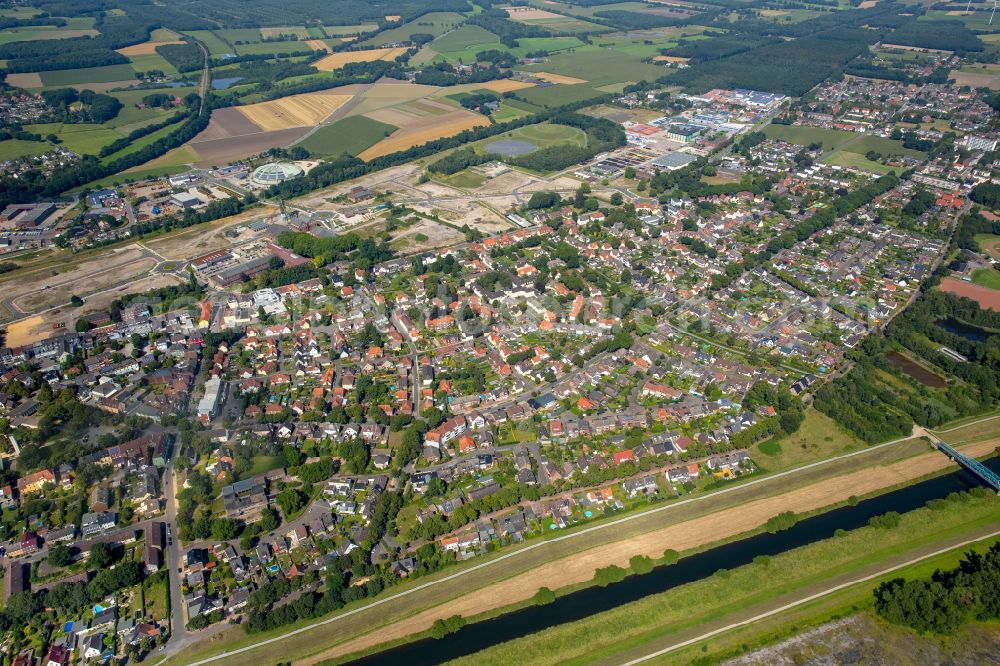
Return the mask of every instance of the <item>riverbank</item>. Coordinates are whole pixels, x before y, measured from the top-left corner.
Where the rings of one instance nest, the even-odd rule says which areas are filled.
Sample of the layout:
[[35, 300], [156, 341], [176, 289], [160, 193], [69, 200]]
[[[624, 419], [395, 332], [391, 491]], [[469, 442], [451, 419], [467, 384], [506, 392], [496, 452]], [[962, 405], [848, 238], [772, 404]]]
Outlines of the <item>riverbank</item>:
[[[985, 534], [997, 534], [1000, 515], [1000, 500], [991, 493], [980, 492], [975, 495], [934, 504], [934, 508], [922, 508], [903, 514], [895, 527], [864, 527], [769, 557], [756, 557], [753, 563], [730, 570], [720, 570], [706, 578], [577, 621], [555, 627], [475, 653], [448, 663], [478, 665], [521, 663], [540, 665], [574, 662], [621, 664], [697, 637], [841, 584], [847, 580], [858, 579], [920, 556]], [[699, 642], [694, 653], [666, 662], [688, 663], [702, 650]]]
[[[434, 621], [456, 615], [470, 617], [527, 600], [541, 587], [556, 589], [584, 583], [592, 579], [596, 569], [614, 565], [627, 568], [630, 557], [642, 555], [658, 559], [668, 548], [682, 553], [762, 527], [772, 517], [786, 511], [800, 513], [812, 511], [898, 484], [917, 479], [952, 465], [951, 461], [938, 452], [934, 451], [886, 465], [866, 467], [781, 494], [745, 502], [728, 509], [666, 527], [541, 565], [516, 577], [489, 585], [455, 600], [443, 607], [432, 608], [370, 634], [356, 638], [297, 663], [307, 665], [316, 664], [429, 630]], [[963, 451], [972, 456], [989, 455], [1000, 443], [999, 439], [964, 446]]]
[[[194, 649], [168, 661], [180, 663], [244, 663], [248, 657], [266, 662], [306, 657], [306, 664], [377, 647], [391, 640], [399, 641], [429, 628], [433, 620], [460, 613], [467, 618], [500, 612], [529, 599], [541, 585], [553, 588], [588, 582], [597, 566], [607, 566], [595, 554], [615, 549], [613, 563], [626, 562], [636, 551], [621, 546], [656, 532], [661, 540], [665, 530], [686, 522], [685, 531], [693, 530], [693, 523], [712, 516], [729, 528], [719, 533], [706, 529], [686, 543], [706, 545], [753, 530], [784, 509], [765, 503], [758, 523], [741, 524], [728, 518], [730, 511], [751, 504], [761, 510], [762, 498], [773, 498], [838, 478], [841, 491], [835, 498], [813, 490], [812, 506], [829, 506], [866, 493], [851, 482], [859, 470], [868, 470], [869, 486], [879, 491], [950, 467], [944, 455], [931, 451], [926, 441], [915, 439], [869, 449], [774, 475], [727, 486], [720, 491], [655, 506], [651, 509], [560, 533], [542, 541], [535, 541], [466, 563], [400, 586], [396, 593], [364, 606], [356, 606], [317, 623], [293, 626], [284, 631], [260, 636], [244, 636], [239, 628], [195, 645]], [[531, 587], [521, 582], [539, 568], [558, 562], [555, 570], [581, 557], [590, 562], [590, 571], [573, 568], [574, 576], [562, 576]], [[996, 444], [979, 443], [963, 450], [976, 456], [991, 452]], [[667, 548], [689, 550], [668, 542], [648, 551], [657, 557]], [[489, 596], [501, 585], [507, 590], [502, 600]], [[792, 507], [798, 514], [806, 509], [802, 506]], [[212, 659], [225, 648], [230, 653]], [[341, 642], [333, 651], [323, 649]], [[461, 603], [463, 610], [453, 610]]]

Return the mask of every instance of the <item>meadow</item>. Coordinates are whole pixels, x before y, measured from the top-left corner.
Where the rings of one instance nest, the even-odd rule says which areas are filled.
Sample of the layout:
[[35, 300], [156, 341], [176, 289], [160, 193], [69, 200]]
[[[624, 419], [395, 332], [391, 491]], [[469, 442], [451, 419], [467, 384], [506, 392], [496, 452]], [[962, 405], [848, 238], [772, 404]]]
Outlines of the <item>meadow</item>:
[[135, 71], [131, 65], [125, 64], [109, 65], [109, 66], [64, 70], [45, 71], [40, 73], [42, 84], [47, 87], [81, 86], [92, 83], [108, 83], [122, 81], [133, 81], [135, 77]]
[[560, 84], [546, 87], [538, 87], [517, 91], [518, 101], [523, 100], [532, 105], [540, 107], [550, 108], [588, 99], [600, 97], [606, 93], [589, 86], [581, 84], [571, 85]]
[[627, 81], [654, 80], [668, 72], [664, 68], [641, 62], [641, 58], [621, 52], [615, 49], [586, 46], [571, 52], [557, 54], [546, 59], [544, 63], [519, 67], [522, 71], [533, 72], [549, 72], [581, 79], [596, 87]]
[[412, 21], [391, 29], [381, 32], [372, 38], [360, 43], [365, 46], [379, 46], [385, 44], [409, 41], [413, 34], [427, 34], [437, 37], [452, 29], [464, 20], [463, 16], [454, 12], [433, 12], [423, 15]]

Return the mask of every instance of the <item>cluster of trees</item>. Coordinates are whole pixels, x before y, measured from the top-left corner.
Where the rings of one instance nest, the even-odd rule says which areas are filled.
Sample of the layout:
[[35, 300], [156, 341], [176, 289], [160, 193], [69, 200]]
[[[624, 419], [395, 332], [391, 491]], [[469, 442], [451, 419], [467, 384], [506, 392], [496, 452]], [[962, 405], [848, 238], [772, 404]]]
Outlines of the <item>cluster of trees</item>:
[[1000, 185], [987, 181], [976, 185], [969, 195], [972, 201], [992, 209], [1000, 208]]
[[487, 92], [481, 93], [471, 93], [463, 97], [459, 102], [464, 108], [472, 110], [480, 110], [484, 105], [500, 101], [500, 98], [495, 94]]
[[[88, 89], [78, 92], [72, 88], [60, 88], [41, 92], [43, 97], [53, 109], [56, 122], [75, 123], [103, 123], [111, 120], [117, 116], [122, 107], [121, 102], [113, 96], [96, 93]], [[70, 108], [78, 102], [82, 105], [76, 109]]]
[[978, 52], [983, 50], [983, 44], [977, 36], [967, 28], [963, 22], [955, 20], [942, 20], [924, 21], [913, 18], [900, 26], [885, 38], [886, 43], [923, 48], [937, 49], [960, 52]]
[[303, 256], [313, 258], [318, 264], [322, 265], [346, 259], [360, 261], [369, 265], [390, 259], [394, 255], [392, 250], [386, 243], [378, 243], [370, 237], [362, 238], [357, 234], [351, 233], [330, 237], [317, 237], [305, 232], [281, 232], [275, 241], [281, 246]]
[[156, 47], [156, 52], [171, 64], [180, 72], [198, 71], [202, 69], [205, 63], [204, 55], [201, 49], [196, 43], [189, 42], [178, 44], [162, 44]]
[[472, 16], [467, 23], [481, 27], [497, 35], [500, 39], [501, 43], [510, 48], [517, 48], [519, 38], [536, 38], [549, 37], [553, 34], [547, 29], [537, 26], [509, 20], [507, 12], [501, 9], [489, 8], [478, 14]]
[[921, 633], [951, 634], [968, 621], [996, 621], [1000, 616], [1000, 544], [995, 544], [984, 554], [973, 551], [967, 553], [956, 568], [944, 571], [937, 570], [929, 579], [908, 580], [899, 578], [882, 583], [874, 592], [876, 613], [886, 621], [909, 627]]
[[249, 84], [258, 84], [258, 90], [271, 89], [273, 82], [293, 77], [305, 76], [316, 73], [315, 67], [306, 62], [296, 62], [278, 59], [279, 60], [254, 60], [241, 63], [237, 69], [231, 71], [226, 74], [241, 78], [240, 85]]
[[446, 61], [425, 67], [414, 77], [414, 82], [419, 84], [439, 86], [443, 87], [469, 83], [479, 83], [504, 78], [508, 78], [513, 74], [509, 71], [503, 72], [495, 66], [480, 68], [475, 68], [467, 72], [460, 71]]

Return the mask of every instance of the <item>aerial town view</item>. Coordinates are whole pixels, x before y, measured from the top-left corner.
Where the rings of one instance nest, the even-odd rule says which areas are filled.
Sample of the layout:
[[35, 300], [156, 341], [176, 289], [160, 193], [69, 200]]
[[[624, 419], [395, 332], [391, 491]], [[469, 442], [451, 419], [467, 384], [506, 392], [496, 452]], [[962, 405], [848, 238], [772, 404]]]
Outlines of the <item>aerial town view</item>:
[[603, 665], [996, 664], [1000, 650], [1000, 22], [994, 0], [0, 0], [0, 666], [146, 665]]

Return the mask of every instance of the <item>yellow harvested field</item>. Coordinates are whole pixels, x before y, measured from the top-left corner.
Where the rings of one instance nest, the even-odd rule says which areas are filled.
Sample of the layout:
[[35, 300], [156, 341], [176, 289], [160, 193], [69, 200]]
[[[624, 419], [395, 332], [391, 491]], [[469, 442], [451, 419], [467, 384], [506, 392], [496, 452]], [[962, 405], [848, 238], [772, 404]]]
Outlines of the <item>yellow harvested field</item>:
[[508, 7], [506, 10], [510, 18], [517, 20], [523, 20], [528, 21], [532, 20], [557, 19], [563, 17], [558, 14], [544, 10], [526, 6], [517, 6], [515, 7]]
[[273, 131], [299, 127], [316, 125], [325, 119], [351, 99], [352, 95], [321, 93], [308, 93], [237, 108], [239, 112], [263, 131]]
[[953, 51], [937, 49], [919, 47], [903, 45], [883, 43], [881, 47], [883, 49], [903, 50], [942, 54], [952, 54]]
[[395, 152], [404, 150], [433, 140], [452, 136], [468, 129], [488, 124], [488, 119], [478, 114], [466, 111], [455, 111], [430, 118], [426, 118], [417, 126], [398, 130], [391, 135], [367, 149], [358, 156], [362, 159], [368, 160]]
[[289, 27], [268, 27], [260, 28], [260, 34], [263, 39], [272, 39], [284, 36], [289, 36], [293, 35], [302, 40], [309, 39], [310, 35], [304, 27]]
[[322, 40], [318, 39], [312, 39], [305, 42], [308, 47], [314, 51], [325, 51], [328, 53], [333, 52], [329, 45]]
[[587, 83], [587, 80], [545, 72], [536, 72], [532, 75], [538, 78], [555, 84], [578, 84]]
[[[539, 566], [533, 570], [487, 586], [441, 605], [426, 610], [296, 662], [302, 666], [309, 666], [384, 643], [403, 639], [412, 634], [429, 629], [435, 620], [457, 615], [469, 617], [529, 599], [539, 587], [546, 586], [553, 589], [587, 582], [593, 578], [596, 569], [611, 565], [628, 566], [630, 557], [638, 554], [658, 559], [667, 548], [680, 552], [704, 546], [762, 526], [769, 519], [784, 511], [804, 513], [846, 501], [852, 496], [861, 496], [879, 491], [896, 484], [910, 482], [925, 475], [956, 467], [948, 458], [935, 451], [887, 465], [864, 468], [855, 473], [834, 477], [775, 496], [747, 502], [741, 506], [654, 530], [634, 538], [592, 549]], [[961, 448], [963, 453], [976, 457], [990, 454], [1000, 441], [993, 439]]]
[[325, 57], [313, 64], [319, 71], [333, 71], [353, 62], [370, 62], [380, 60], [392, 60], [406, 52], [406, 48], [385, 48], [334, 53]]
[[14, 87], [25, 88], [37, 88], [44, 87], [39, 73], [13, 73], [6, 76], [6, 83]]
[[476, 88], [499, 93], [514, 91], [534, 86], [534, 84], [529, 82], [521, 81], [510, 79], [499, 79], [478, 84], [474, 84]]
[[653, 58], [654, 61], [659, 62], [673, 62], [684, 63], [688, 62], [691, 58], [672, 56], [658, 55]]
[[385, 21], [391, 22], [395, 22], [400, 21], [402, 17], [399, 15], [387, 15], [384, 17]]
[[184, 42], [180, 40], [172, 40], [168, 41], [148, 41], [143, 43], [125, 47], [117, 50], [118, 53], [127, 57], [133, 56], [154, 54], [157, 46], [171, 44], [183, 44]]

